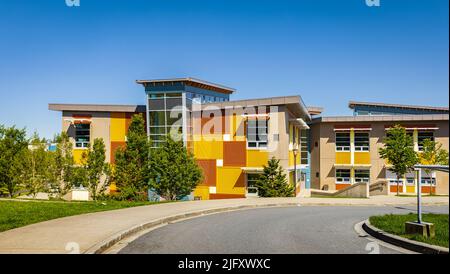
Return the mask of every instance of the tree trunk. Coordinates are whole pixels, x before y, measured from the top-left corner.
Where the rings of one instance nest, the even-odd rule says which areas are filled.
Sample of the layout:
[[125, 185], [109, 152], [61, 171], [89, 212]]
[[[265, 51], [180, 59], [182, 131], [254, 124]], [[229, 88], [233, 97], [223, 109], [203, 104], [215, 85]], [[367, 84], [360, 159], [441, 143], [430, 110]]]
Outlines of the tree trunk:
[[430, 196], [432, 196], [432, 191], [433, 193], [432, 188], [432, 180], [431, 171], [429, 170], [425, 172], [427, 173], [426, 174], [429, 176], [430, 180]]
[[399, 196], [399, 176], [397, 176], [397, 196]]

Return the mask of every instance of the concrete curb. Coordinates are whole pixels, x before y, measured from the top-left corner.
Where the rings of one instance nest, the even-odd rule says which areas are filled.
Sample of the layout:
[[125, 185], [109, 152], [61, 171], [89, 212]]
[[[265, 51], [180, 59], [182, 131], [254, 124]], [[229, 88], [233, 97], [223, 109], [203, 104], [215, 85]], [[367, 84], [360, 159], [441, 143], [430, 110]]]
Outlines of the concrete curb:
[[432, 245], [411, 240], [395, 235], [386, 232], [375, 227], [371, 225], [368, 219], [363, 222], [362, 227], [368, 234], [377, 239], [399, 247], [423, 254], [449, 254], [449, 249], [443, 247]]
[[178, 214], [170, 216], [149, 221], [130, 228], [117, 233], [105, 240], [101, 242], [96, 244], [90, 248], [85, 251], [84, 254], [100, 254], [102, 253], [120, 241], [134, 234], [147, 229], [172, 222], [195, 217], [202, 217], [200, 216], [216, 213], [233, 211], [257, 208], [282, 207], [300, 206], [300, 203], [285, 203], [281, 204], [272, 204], [250, 205], [246, 205], [231, 207], [216, 208], [212, 209], [202, 210]]

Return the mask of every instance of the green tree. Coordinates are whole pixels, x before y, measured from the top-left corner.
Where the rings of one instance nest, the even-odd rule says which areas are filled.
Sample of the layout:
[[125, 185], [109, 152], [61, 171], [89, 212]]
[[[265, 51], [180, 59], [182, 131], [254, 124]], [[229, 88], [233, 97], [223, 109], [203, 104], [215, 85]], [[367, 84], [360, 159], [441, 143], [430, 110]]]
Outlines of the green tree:
[[[118, 149], [115, 155], [114, 178], [116, 184], [123, 195], [135, 197], [136, 192], [146, 192], [148, 188], [149, 178], [149, 156], [150, 150], [149, 143], [145, 128], [145, 122], [141, 115], [133, 115], [126, 137], [126, 147]], [[123, 197], [126, 199], [133, 198], [131, 197]]]
[[51, 162], [49, 153], [46, 148], [46, 139], [40, 139], [37, 133], [34, 134], [30, 141], [28, 149], [24, 149], [19, 152], [13, 165], [16, 176], [14, 177], [18, 184], [22, 185], [25, 190], [35, 198], [38, 192], [45, 192], [49, 189], [48, 186], [50, 170], [49, 167]]
[[[423, 143], [423, 151], [419, 155], [420, 163], [424, 165], [449, 165], [449, 152], [442, 148], [442, 144], [436, 142], [429, 139], [425, 139]], [[424, 169], [425, 173], [431, 177], [431, 169]], [[430, 196], [432, 193], [432, 188], [430, 185]]]
[[18, 190], [21, 184], [17, 177], [16, 171], [16, 166], [20, 160], [20, 156], [24, 153], [23, 151], [27, 149], [28, 145], [26, 137], [26, 133], [25, 129], [18, 129], [14, 126], [8, 128], [0, 125], [0, 186], [8, 192], [9, 197], [13, 197]]
[[[109, 164], [105, 162], [106, 158], [105, 153], [106, 153], [105, 146], [103, 139], [95, 138], [92, 148], [89, 149], [88, 152], [83, 153], [82, 158], [82, 164], [84, 171], [79, 171], [81, 176], [81, 180], [86, 183], [91, 196], [93, 200], [97, 200], [98, 194], [103, 193], [109, 183], [110, 175], [111, 173]], [[86, 175], [85, 179], [83, 179], [82, 175]]]
[[56, 146], [56, 150], [50, 153], [50, 163], [49, 167], [50, 171], [49, 177], [49, 181], [51, 185], [51, 191], [56, 194], [59, 198], [63, 196], [68, 193], [74, 184], [79, 183], [80, 178], [76, 176], [73, 154], [73, 145], [69, 138], [68, 134], [64, 132], [54, 137], [54, 141], [57, 145]]
[[175, 200], [190, 194], [201, 181], [203, 177], [201, 168], [197, 164], [192, 154], [188, 152], [184, 146], [182, 141], [174, 141], [171, 137], [167, 137], [162, 147], [151, 150], [150, 163], [150, 187], [160, 196], [168, 200]]
[[286, 175], [283, 170], [279, 163], [280, 161], [273, 157], [268, 161], [267, 165], [263, 166], [263, 172], [255, 183], [255, 185], [258, 189], [258, 195], [262, 197], [290, 197], [294, 196], [294, 186], [288, 183], [287, 180]]
[[418, 157], [412, 145], [413, 143], [412, 137], [408, 135], [405, 128], [399, 125], [395, 125], [395, 126], [389, 129], [386, 136], [384, 143], [384, 147], [379, 149], [379, 154], [381, 158], [387, 160], [391, 167], [389, 167], [389, 170], [396, 174], [397, 180], [397, 195], [399, 195], [399, 180], [404, 177], [406, 173], [411, 171], [414, 165], [418, 163]]

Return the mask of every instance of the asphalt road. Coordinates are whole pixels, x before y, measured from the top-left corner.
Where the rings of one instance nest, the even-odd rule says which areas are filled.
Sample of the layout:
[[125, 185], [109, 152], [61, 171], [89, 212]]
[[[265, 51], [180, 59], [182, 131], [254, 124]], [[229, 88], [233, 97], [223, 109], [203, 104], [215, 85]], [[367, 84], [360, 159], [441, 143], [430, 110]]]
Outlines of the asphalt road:
[[[414, 206], [408, 207], [377, 207], [355, 206], [351, 207], [337, 206], [303, 206], [298, 207], [254, 209], [216, 214], [187, 220], [171, 224], [152, 231], [138, 238], [122, 249], [119, 253], [134, 253], [146, 254], [150, 253], [177, 254], [200, 254], [222, 253], [251, 254], [266, 253], [272, 254], [281, 253], [306, 253], [311, 254], [324, 253], [328, 254], [357, 253], [367, 254], [366, 246], [370, 242], [366, 239], [358, 236], [354, 229], [355, 224], [373, 215], [393, 213], [406, 214], [415, 210]], [[449, 206], [425, 207], [423, 212], [444, 213], [449, 213]], [[399, 252], [386, 247], [380, 246], [380, 253], [399, 253]]]

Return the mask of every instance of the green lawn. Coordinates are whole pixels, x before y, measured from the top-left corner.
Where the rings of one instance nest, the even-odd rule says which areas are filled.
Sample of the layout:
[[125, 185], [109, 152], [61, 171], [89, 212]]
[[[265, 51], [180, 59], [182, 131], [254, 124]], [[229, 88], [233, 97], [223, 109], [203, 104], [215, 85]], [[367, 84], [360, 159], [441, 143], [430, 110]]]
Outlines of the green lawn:
[[0, 232], [11, 229], [31, 224], [53, 219], [69, 216], [82, 214], [86, 213], [104, 211], [131, 207], [155, 204], [155, 202], [139, 202], [117, 201], [82, 202], [43, 201], [0, 201]]
[[372, 216], [369, 220], [372, 225], [386, 232], [413, 240], [422, 242], [434, 245], [437, 245], [449, 248], [449, 214], [423, 214], [422, 217], [423, 221], [426, 222], [434, 223], [435, 227], [436, 237], [432, 239], [424, 238], [423, 236], [415, 235], [405, 235], [405, 222], [410, 221], [417, 221], [417, 214], [411, 213], [407, 215], [396, 215]]

